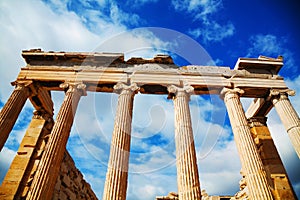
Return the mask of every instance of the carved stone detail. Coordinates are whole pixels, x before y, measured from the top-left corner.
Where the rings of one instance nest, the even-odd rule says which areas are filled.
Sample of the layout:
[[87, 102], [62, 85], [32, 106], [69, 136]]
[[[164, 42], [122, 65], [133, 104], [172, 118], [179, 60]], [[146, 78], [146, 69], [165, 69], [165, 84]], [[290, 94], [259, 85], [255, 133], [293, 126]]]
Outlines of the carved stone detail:
[[119, 82], [115, 85], [114, 86], [114, 92], [118, 94], [119, 94], [123, 93], [122, 94], [126, 93], [131, 94], [132, 92], [136, 93], [139, 89], [139, 88], [136, 83], [133, 83], [129, 85], [125, 84], [121, 82]]

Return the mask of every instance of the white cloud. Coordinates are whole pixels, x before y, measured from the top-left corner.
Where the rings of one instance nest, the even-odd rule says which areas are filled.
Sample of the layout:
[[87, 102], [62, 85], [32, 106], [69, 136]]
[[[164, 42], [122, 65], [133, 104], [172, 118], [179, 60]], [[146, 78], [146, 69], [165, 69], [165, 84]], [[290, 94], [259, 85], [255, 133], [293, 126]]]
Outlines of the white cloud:
[[182, 11], [186, 11], [189, 13], [195, 14], [195, 18], [207, 18], [207, 16], [216, 12], [222, 7], [222, 1], [220, 0], [186, 0], [182, 1], [176, 0], [172, 0], [172, 5], [174, 6], [175, 10]]
[[[211, 150], [208, 155], [202, 158], [198, 158], [198, 163], [200, 174], [199, 173], [201, 184], [201, 189], [205, 189], [210, 196], [214, 194], [221, 195], [230, 194], [232, 195], [239, 190], [239, 181], [241, 178], [240, 171], [241, 167], [240, 162], [235, 143], [233, 140], [224, 142], [224, 147], [220, 148], [220, 144]], [[201, 149], [198, 153], [198, 155], [201, 154]]]
[[[151, 173], [147, 174], [130, 174], [129, 179], [127, 199], [140, 199], [151, 200], [155, 199], [156, 196], [162, 196], [166, 195], [171, 191], [172, 191], [176, 190], [177, 186], [176, 185], [176, 176], [175, 178], [173, 174], [162, 174]], [[137, 184], [134, 183], [139, 183]]]
[[99, 174], [99, 170], [101, 170], [102, 169], [97, 170], [95, 169], [92, 173], [88, 173], [84, 174], [84, 178], [91, 186], [94, 192], [98, 198], [98, 199], [102, 199], [99, 197], [102, 197], [104, 185], [103, 176], [102, 177], [96, 176], [95, 175], [95, 174]]
[[119, 24], [123, 24], [123, 23], [135, 25], [135, 26], [139, 24], [140, 20], [139, 16], [136, 14], [130, 13], [126, 13], [119, 9], [118, 5], [114, 3], [111, 5], [110, 12], [110, 16], [114, 23]]
[[99, 36], [92, 33], [85, 28], [78, 17], [73, 12], [55, 13], [43, 3], [39, 1], [13, 1], [9, 2], [5, 1], [1, 1], [0, 6], [0, 24], [1, 22], [0, 32], [1, 36], [0, 41], [1, 43], [0, 52], [4, 59], [1, 60], [0, 73], [0, 79], [2, 80], [3, 84], [0, 90], [1, 99], [7, 99], [10, 93], [13, 88], [9, 86], [10, 82], [15, 80], [20, 69], [20, 67], [25, 65], [24, 61], [21, 58], [21, 53], [22, 49], [40, 48], [47, 50], [57, 50], [74, 51], [79, 50], [84, 51], [88, 51], [94, 48], [97, 43], [101, 41]]
[[282, 55], [284, 58], [284, 67], [295, 72], [296, 70], [295, 65], [294, 54], [284, 46], [287, 42], [287, 38], [282, 37], [280, 38], [274, 35], [270, 34], [259, 34], [251, 36], [249, 40], [251, 44], [251, 46], [248, 50], [246, 57], [257, 57], [260, 55], [262, 55], [276, 58], [277, 56]]
[[233, 35], [235, 31], [235, 27], [234, 26], [231, 22], [227, 22], [227, 24], [222, 25], [218, 23], [215, 21], [207, 21], [207, 22], [203, 27], [189, 30], [189, 34], [190, 34], [196, 38], [200, 38], [199, 37], [203, 38], [204, 42], [211, 42], [209, 41], [215, 42], [219, 42], [226, 38], [227, 38]]
[[125, 54], [125, 59], [128, 59], [132, 57], [136, 57], [153, 58], [157, 54], [162, 53], [171, 48], [172, 48], [173, 44], [168, 40], [164, 41], [160, 39], [157, 35], [160, 32], [167, 32], [165, 33], [171, 32], [171, 30], [158, 28], [136, 28], [138, 29], [128, 30], [123, 32], [119, 34], [113, 35], [106, 40], [98, 46], [95, 50], [101, 52], [103, 51], [108, 52], [121, 52]]
[[135, 8], [139, 8], [144, 5], [146, 4], [155, 3], [159, 1], [157, 0], [128, 0], [126, 4], [128, 6], [134, 7]]
[[277, 37], [273, 35], [269, 34], [266, 35], [260, 34], [253, 36], [249, 39], [252, 43], [253, 47], [249, 49], [249, 54], [256, 52], [258, 50], [262, 51], [263, 53], [272, 54], [273, 54], [280, 51], [281, 47], [281, 42], [279, 42]]
[[201, 38], [205, 43], [210, 42], [219, 42], [226, 38], [232, 36], [235, 32], [235, 28], [232, 22], [229, 21], [221, 24], [214, 19], [214, 15], [218, 12], [223, 8], [223, 4], [221, 0], [191, 0], [193, 1], [187, 0], [182, 1], [176, 0], [172, 0], [172, 4], [175, 10], [180, 12], [182, 11], [186, 12], [192, 16], [194, 21], [196, 21], [200, 23], [196, 29], [191, 29], [187, 32], [191, 35], [196, 38]]

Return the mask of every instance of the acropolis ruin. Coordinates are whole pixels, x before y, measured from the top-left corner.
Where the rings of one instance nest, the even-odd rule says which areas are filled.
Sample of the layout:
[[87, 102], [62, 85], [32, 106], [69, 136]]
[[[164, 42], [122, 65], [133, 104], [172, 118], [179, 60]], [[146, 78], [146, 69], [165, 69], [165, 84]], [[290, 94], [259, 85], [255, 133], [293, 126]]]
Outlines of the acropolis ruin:
[[[283, 66], [283, 57], [273, 58], [261, 56], [257, 58], [239, 58], [233, 70], [228, 67], [190, 65], [182, 67], [175, 65], [171, 57], [166, 55], [158, 55], [152, 59], [134, 58], [124, 61], [124, 54], [116, 53], [45, 52], [39, 49], [34, 49], [21, 52], [27, 64], [22, 67], [16, 79], [12, 84], [15, 88], [0, 113], [0, 150], [2, 149], [27, 99], [31, 102], [35, 110], [30, 124], [0, 188], [0, 198], [9, 200], [18, 199], [34, 200], [39, 199], [47, 200], [54, 199], [97, 199], [96, 195], [77, 168], [66, 148], [77, 107], [81, 99], [90, 92], [114, 92], [119, 94], [113, 131], [107, 172], [103, 194], [103, 200], [125, 200], [127, 189], [133, 103], [135, 95], [144, 94], [154, 94], [166, 96], [174, 104], [175, 126], [174, 140], [176, 145], [177, 193], [159, 194], [156, 199], [170, 199], [189, 200], [212, 199], [205, 191], [205, 185], [201, 185], [201, 175], [198, 170], [189, 103], [190, 96], [207, 94], [220, 96], [227, 110], [242, 167], [242, 174], [240, 184], [240, 190], [235, 195], [228, 197], [219, 196], [214, 199], [249, 199], [253, 200], [272, 199], [297, 199], [267, 125], [267, 115], [274, 107], [286, 130], [288, 136], [299, 158], [300, 156], [300, 121], [297, 113], [288, 98], [296, 93], [286, 85], [284, 79], [277, 74]], [[59, 91], [64, 92], [65, 96], [55, 119], [53, 119], [54, 112], [51, 91]], [[254, 98], [253, 102], [245, 112], [240, 101], [240, 97]]]

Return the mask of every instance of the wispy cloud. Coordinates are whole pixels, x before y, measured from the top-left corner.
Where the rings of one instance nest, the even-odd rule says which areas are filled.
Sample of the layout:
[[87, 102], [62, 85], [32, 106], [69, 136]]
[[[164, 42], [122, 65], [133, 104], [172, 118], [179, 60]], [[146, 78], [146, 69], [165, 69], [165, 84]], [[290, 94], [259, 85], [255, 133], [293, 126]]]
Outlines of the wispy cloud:
[[232, 36], [235, 32], [235, 28], [233, 23], [229, 21], [225, 23], [220, 23], [216, 20], [215, 15], [217, 13], [223, 8], [223, 4], [222, 0], [191, 0], [193, 1], [186, 0], [182, 1], [176, 0], [172, 0], [172, 5], [176, 11], [180, 12], [184, 11], [192, 17], [195, 22], [199, 23], [199, 28], [191, 29], [187, 32], [191, 35], [196, 38], [201, 38], [205, 43], [210, 42], [219, 42], [228, 37]]
[[127, 0], [125, 6], [130, 6], [132, 8], [138, 9], [147, 4], [156, 3], [160, 1], [157, 0]]
[[288, 39], [284, 37], [280, 37], [280, 38], [272, 34], [257, 34], [257, 35], [250, 36], [249, 41], [251, 45], [249, 49], [248, 50], [246, 57], [258, 57], [259, 55], [263, 55], [276, 58], [277, 56], [282, 55], [284, 58], [284, 67], [295, 72], [296, 70], [295, 65], [295, 61], [293, 57], [294, 55], [286, 46], [287, 41]]
[[177, 11], [185, 11], [191, 14], [193, 14], [195, 20], [199, 19], [200, 18], [207, 18], [209, 14], [210, 15], [216, 12], [223, 6], [221, 0], [191, 0], [193, 1], [187, 0], [182, 1], [178, 0], [172, 0], [172, 4]]
[[97, 34], [102, 34], [102, 32], [106, 32], [109, 27], [110, 29], [110, 34], [117, 33], [121, 29], [116, 29], [118, 25], [120, 28], [125, 29], [129, 27], [138, 26], [141, 21], [142, 21], [138, 15], [134, 13], [124, 12], [122, 8], [117, 1], [111, 0], [90, 0], [80, 1], [76, 0], [72, 1], [68, 0], [53, 0], [46, 3], [51, 7], [51, 8], [57, 12], [63, 13], [67, 11], [76, 13], [80, 18], [82, 22], [87, 26], [90, 31]]
[[119, 6], [115, 3], [112, 3], [110, 9], [110, 16], [114, 23], [119, 24], [126, 24], [127, 26], [132, 25], [136, 26], [139, 25], [140, 19], [140, 18], [137, 14], [131, 13], [127, 13], [121, 10]]
[[235, 29], [234, 25], [230, 22], [229, 22], [226, 24], [222, 25], [218, 23], [215, 21], [209, 21], [206, 25], [205, 23], [204, 28], [198, 28], [189, 30], [189, 34], [190, 34], [196, 38], [197, 38], [201, 37], [205, 43], [210, 41], [215, 42], [219, 42], [226, 38], [230, 37], [231, 36], [235, 33]]

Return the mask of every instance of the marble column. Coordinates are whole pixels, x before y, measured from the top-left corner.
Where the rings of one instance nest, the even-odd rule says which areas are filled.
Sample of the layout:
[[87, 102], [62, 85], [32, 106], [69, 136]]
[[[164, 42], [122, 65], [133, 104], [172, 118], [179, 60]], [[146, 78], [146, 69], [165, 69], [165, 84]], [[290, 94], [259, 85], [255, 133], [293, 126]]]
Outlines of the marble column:
[[52, 198], [52, 195], [60, 168], [60, 165], [63, 158], [66, 147], [67, 142], [73, 122], [74, 116], [81, 96], [85, 94], [85, 85], [81, 83], [64, 83], [59, 86], [66, 90], [66, 92], [64, 100], [58, 114], [57, 115], [55, 123], [51, 132], [49, 140], [47, 143], [34, 178], [30, 189], [28, 195], [26, 199], [34, 200], [38, 199], [49, 200]]
[[119, 94], [114, 126], [111, 145], [110, 150], [110, 155], [106, 177], [105, 185], [104, 189], [103, 200], [126, 200], [127, 184], [128, 175], [129, 157], [130, 151], [131, 131], [132, 115], [134, 95], [138, 91], [139, 87], [134, 83], [127, 85], [123, 83], [119, 83], [114, 86], [114, 91]]
[[288, 95], [295, 95], [295, 92], [292, 90], [280, 90], [272, 89], [271, 91], [270, 89], [270, 94], [272, 97], [272, 102], [284, 126], [290, 138], [292, 144], [299, 158], [300, 158], [300, 120], [298, 115], [294, 108], [289, 100]]
[[229, 117], [238, 151], [240, 158], [243, 171], [244, 171], [247, 184], [249, 191], [249, 195], [250, 199], [257, 200], [266, 199], [273, 199], [269, 186], [267, 181], [266, 174], [262, 161], [259, 155], [255, 144], [252, 138], [249, 126], [243, 109], [241, 104], [239, 95], [244, 91], [237, 88], [234, 89], [224, 88], [221, 93], [225, 103]]
[[192, 127], [189, 105], [189, 100], [190, 96], [193, 91], [193, 87], [186, 85], [183, 87], [179, 87], [172, 85], [168, 87], [169, 94], [173, 95], [174, 108], [175, 114], [175, 137], [176, 151], [177, 179], [179, 199], [186, 200], [201, 200], [201, 194], [199, 178], [195, 148]]
[[0, 113], [0, 151], [1, 151], [19, 115], [29, 95], [29, 88], [24, 84], [17, 84], [14, 90], [11, 95], [2, 109]]

